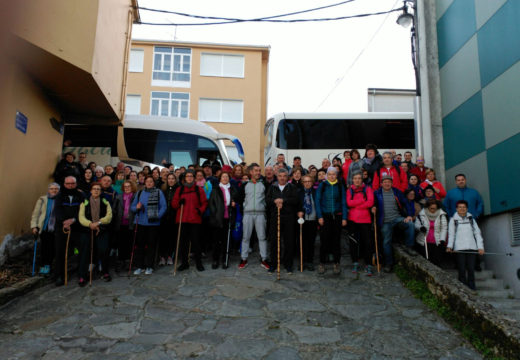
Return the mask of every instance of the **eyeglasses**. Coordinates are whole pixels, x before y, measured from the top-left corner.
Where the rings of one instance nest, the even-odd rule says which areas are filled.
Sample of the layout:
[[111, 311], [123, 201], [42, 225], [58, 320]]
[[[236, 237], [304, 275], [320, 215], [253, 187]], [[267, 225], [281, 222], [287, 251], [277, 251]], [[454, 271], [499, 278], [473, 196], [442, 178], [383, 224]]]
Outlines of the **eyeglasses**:
[[66, 182], [63, 184], [68, 185], [74, 185], [77, 183], [73, 182]]
[[425, 162], [423, 161], [425, 160], [416, 160], [416, 162], [421, 163]]

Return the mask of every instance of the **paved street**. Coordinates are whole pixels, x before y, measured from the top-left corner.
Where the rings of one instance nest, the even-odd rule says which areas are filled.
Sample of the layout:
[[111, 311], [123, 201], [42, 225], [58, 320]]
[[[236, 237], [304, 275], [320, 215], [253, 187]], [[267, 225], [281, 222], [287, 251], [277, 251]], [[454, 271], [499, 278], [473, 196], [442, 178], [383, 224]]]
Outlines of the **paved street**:
[[162, 268], [153, 275], [128, 278], [115, 276], [111, 284], [96, 280], [91, 288], [78, 288], [75, 277], [68, 287], [55, 288], [52, 284], [0, 308], [0, 359], [182, 359], [186, 358], [213, 359], [480, 359], [480, 355], [458, 334], [404, 289], [395, 275], [368, 278], [363, 274], [358, 277], [345, 270], [339, 278], [333, 276], [330, 269], [322, 278], [310, 272], [289, 274], [282, 272], [282, 281], [275, 281], [276, 275], [269, 275], [250, 259], [250, 265], [240, 272], [235, 266], [227, 270], [207, 270], [199, 274], [193, 268], [172, 278], [172, 267]]

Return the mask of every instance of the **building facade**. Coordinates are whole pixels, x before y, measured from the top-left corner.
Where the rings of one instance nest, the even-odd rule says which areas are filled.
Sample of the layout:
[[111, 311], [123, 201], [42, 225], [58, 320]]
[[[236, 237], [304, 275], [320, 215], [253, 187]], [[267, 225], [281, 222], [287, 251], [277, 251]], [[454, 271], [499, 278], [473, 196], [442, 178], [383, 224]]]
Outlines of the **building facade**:
[[[233, 135], [239, 138], [244, 145], [245, 161], [262, 163], [263, 151], [263, 128], [266, 119], [267, 103], [267, 77], [269, 54], [269, 47], [183, 42], [173, 42], [138, 40], [132, 40], [126, 100], [127, 104], [126, 113], [131, 114], [180, 117], [206, 122], [220, 132]], [[231, 159], [237, 160], [233, 152], [234, 146], [228, 144]]]
[[126, 77], [132, 25], [139, 17], [136, 0], [87, 1], [77, 0], [64, 1], [56, 0], [20, 0], [16, 1], [2, 1], [3, 19], [0, 30], [0, 174], [3, 180], [4, 191], [0, 192], [0, 201], [4, 210], [0, 219], [0, 260], [10, 241], [30, 231], [30, 216], [37, 198], [46, 192], [55, 166], [61, 155], [63, 139], [61, 127], [66, 122], [99, 123], [118, 123], [123, 118], [125, 95], [124, 81]]
[[486, 257], [486, 265], [520, 296], [520, 265], [517, 260], [520, 255], [520, 192], [516, 191], [520, 170], [518, 163], [520, 156], [520, 104], [519, 100], [520, 73], [520, 0], [429, 0], [419, 3], [420, 36], [420, 49], [422, 53], [421, 78], [424, 82], [423, 93], [431, 95], [422, 101], [428, 103], [428, 113], [431, 123], [442, 125], [436, 129], [432, 127], [432, 143], [443, 145], [436, 149], [444, 163], [447, 189], [453, 188], [455, 174], [466, 173], [469, 186], [477, 189], [484, 199], [485, 217], [482, 226], [487, 252], [514, 252], [514, 257]]

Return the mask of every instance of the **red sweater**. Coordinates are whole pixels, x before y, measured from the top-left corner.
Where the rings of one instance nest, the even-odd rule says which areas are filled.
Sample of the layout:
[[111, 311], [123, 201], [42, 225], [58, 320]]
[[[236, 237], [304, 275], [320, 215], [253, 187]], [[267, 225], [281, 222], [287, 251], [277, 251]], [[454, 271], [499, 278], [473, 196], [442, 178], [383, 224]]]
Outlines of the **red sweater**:
[[374, 172], [373, 182], [372, 183], [373, 190], [377, 190], [381, 184], [381, 178], [386, 175], [392, 176], [393, 182], [392, 186], [398, 189], [403, 193], [408, 187], [408, 179], [405, 171], [401, 169], [397, 170], [395, 166], [391, 166], [389, 170], [383, 165], [378, 171]]
[[[185, 201], [183, 209], [182, 222], [185, 223], [202, 224], [202, 215], [206, 209], [208, 202], [203, 188], [194, 184], [191, 188], [185, 187], [184, 188], [182, 195], [180, 195], [181, 186], [176, 190], [171, 203], [173, 209], [180, 209], [180, 199], [184, 199]], [[176, 223], [179, 223], [180, 219], [180, 210], [176, 213]]]
[[426, 167], [420, 168], [417, 166], [416, 166], [409, 171], [410, 173], [418, 176], [420, 180], [420, 182], [422, 182], [426, 180], [426, 172], [427, 168]]
[[[370, 209], [374, 203], [374, 196], [373, 191], [370, 187], [363, 184], [361, 187], [357, 188], [353, 185], [346, 190], [346, 197], [347, 205], [349, 209], [348, 214], [348, 220], [357, 223], [371, 223], [371, 216]], [[365, 195], [363, 189], [363, 188], [365, 188]]]
[[352, 161], [350, 158], [349, 160], [345, 160], [345, 162], [342, 166], [342, 172], [343, 178], [346, 184], [347, 181], [349, 169], [349, 167], [352, 162]]

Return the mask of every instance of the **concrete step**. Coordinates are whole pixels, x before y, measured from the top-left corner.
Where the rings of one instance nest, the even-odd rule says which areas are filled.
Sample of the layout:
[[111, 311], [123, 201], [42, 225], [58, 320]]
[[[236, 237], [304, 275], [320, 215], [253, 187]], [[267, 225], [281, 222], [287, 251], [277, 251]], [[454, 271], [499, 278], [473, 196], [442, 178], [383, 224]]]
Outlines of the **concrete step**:
[[488, 301], [492, 306], [499, 310], [510, 311], [518, 312], [519, 316], [520, 314], [520, 299], [493, 299]]
[[[493, 277], [494, 275], [492, 271], [490, 270], [484, 270], [483, 268], [483, 270], [479, 272], [475, 272], [475, 278], [478, 282], [478, 280], [495, 279]], [[445, 271], [457, 278], [458, 276], [458, 271], [455, 269], [446, 269]]]
[[504, 285], [504, 281], [501, 279], [497, 279], [489, 278], [491, 279], [486, 279], [484, 280], [480, 279], [476, 279], [476, 285], [477, 289], [486, 290], [505, 290]]
[[485, 298], [492, 299], [490, 298], [497, 299], [507, 299], [511, 296], [514, 296], [514, 292], [511, 290], [482, 290], [477, 287], [477, 294], [482, 297]]

